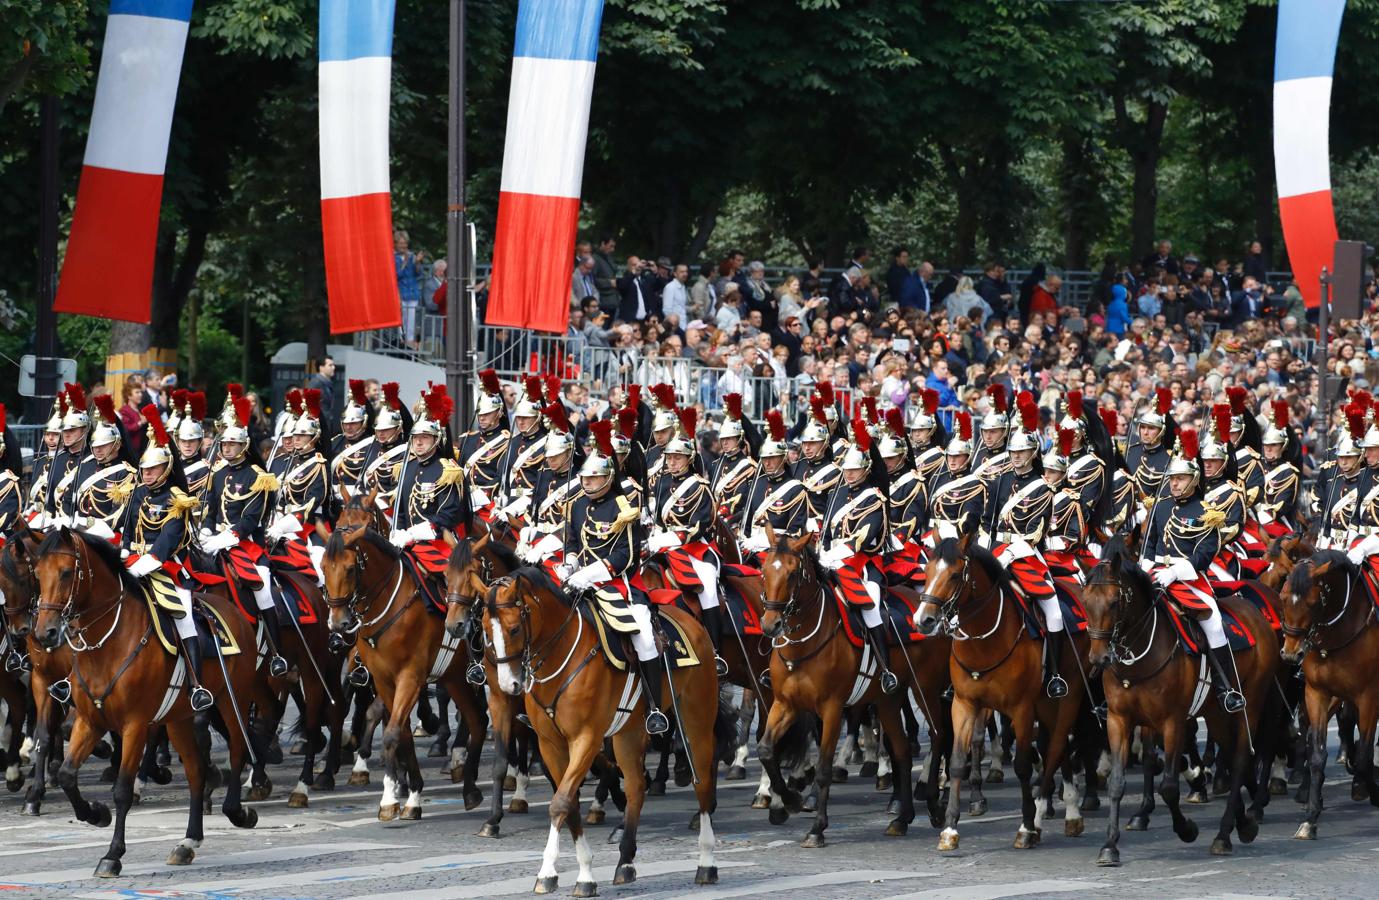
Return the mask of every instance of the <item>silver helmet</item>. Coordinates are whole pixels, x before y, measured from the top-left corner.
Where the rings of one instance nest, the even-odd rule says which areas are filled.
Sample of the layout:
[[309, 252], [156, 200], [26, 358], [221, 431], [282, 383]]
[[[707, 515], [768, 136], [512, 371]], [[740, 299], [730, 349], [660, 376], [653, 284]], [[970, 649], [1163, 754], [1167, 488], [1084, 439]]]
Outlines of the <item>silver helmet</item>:
[[1010, 437], [1006, 447], [1007, 452], [1014, 452], [1039, 449], [1039, 442], [1037, 438], [1033, 433], [1022, 430], [1016, 430]]
[[1069, 462], [1068, 457], [1061, 455], [1056, 447], [1045, 454], [1043, 458], [1043, 466], [1046, 471], [1051, 470], [1053, 471], [1066, 472], [1068, 468]]
[[725, 419], [719, 431], [719, 438], [738, 437], [742, 437], [744, 433], [742, 421], [730, 417]]
[[656, 411], [653, 418], [652, 429], [653, 433], [675, 428], [678, 424], [678, 420], [673, 410], [663, 408]]
[[597, 449], [586, 458], [579, 471], [579, 478], [591, 477], [612, 476], [614, 469], [614, 463], [612, 458], [605, 455]]
[[543, 450], [546, 457], [558, 456], [571, 450], [574, 446], [574, 439], [569, 433], [558, 429], [551, 429], [546, 436]]
[[799, 439], [801, 443], [814, 442], [821, 442], [829, 440], [829, 435], [825, 426], [815, 420], [811, 419], [805, 427], [802, 432]]
[[926, 410], [922, 408], [917, 407], [909, 410], [905, 426], [907, 432], [918, 430], [927, 430], [935, 428], [937, 423], [934, 417], [928, 414]]
[[477, 414], [482, 415], [503, 411], [504, 407], [504, 402], [501, 394], [495, 394], [483, 393], [479, 398], [477, 405]]
[[1200, 455], [1203, 460], [1211, 459], [1214, 460], [1225, 460], [1229, 458], [1230, 450], [1229, 445], [1219, 441], [1213, 436], [1208, 439], [1200, 448]]
[[204, 437], [204, 430], [202, 422], [188, 414], [179, 421], [175, 434], [178, 440], [187, 441], [195, 440], [200, 442]]
[[91, 433], [90, 446], [94, 448], [111, 444], [118, 444], [121, 440], [121, 435], [117, 426], [113, 423], [102, 420], [97, 422]]
[[870, 455], [854, 445], [850, 445], [844, 455], [840, 466], [840, 470], [869, 470], [871, 465]]
[[403, 423], [400, 413], [391, 407], [385, 405], [378, 412], [375, 419], [374, 428], [376, 434], [379, 430], [400, 429]]
[[889, 459], [903, 455], [908, 448], [905, 442], [891, 434], [887, 434], [881, 438], [878, 444], [878, 450], [882, 458]]

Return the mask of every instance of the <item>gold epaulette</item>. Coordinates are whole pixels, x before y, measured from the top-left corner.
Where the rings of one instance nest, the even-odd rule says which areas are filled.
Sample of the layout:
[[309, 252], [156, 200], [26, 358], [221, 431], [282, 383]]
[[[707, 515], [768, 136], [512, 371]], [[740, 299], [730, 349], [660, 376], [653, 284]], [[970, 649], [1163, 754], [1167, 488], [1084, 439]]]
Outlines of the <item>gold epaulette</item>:
[[1214, 505], [1208, 504], [1204, 504], [1203, 524], [1206, 528], [1213, 529], [1221, 527], [1226, 521], [1226, 515], [1224, 511]]
[[267, 472], [256, 465], [252, 469], [258, 474], [250, 487], [250, 492], [261, 493], [265, 493], [277, 490], [281, 487], [277, 477]]
[[135, 487], [134, 481], [131, 477], [126, 479], [114, 485], [109, 489], [109, 493], [112, 499], [121, 504], [127, 502]]
[[191, 496], [177, 487], [173, 487], [171, 491], [172, 498], [171, 507], [174, 512], [179, 513], [194, 511], [200, 507], [200, 501], [197, 497]]
[[460, 484], [463, 479], [463, 469], [458, 463], [442, 457], [442, 472], [437, 481], [437, 486], [447, 486]]
[[619, 511], [618, 515], [614, 522], [612, 527], [619, 530], [627, 524], [640, 519], [640, 510], [636, 507], [624, 496], [620, 494], [615, 498]]

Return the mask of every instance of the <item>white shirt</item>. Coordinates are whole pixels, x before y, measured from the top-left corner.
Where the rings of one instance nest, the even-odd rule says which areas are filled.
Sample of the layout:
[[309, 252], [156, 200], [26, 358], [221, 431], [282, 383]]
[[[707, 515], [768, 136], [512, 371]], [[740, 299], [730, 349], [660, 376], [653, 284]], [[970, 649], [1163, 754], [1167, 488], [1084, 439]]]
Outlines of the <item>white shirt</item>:
[[686, 317], [687, 310], [688, 292], [684, 284], [673, 278], [664, 288], [662, 294], [662, 317], [663, 321], [672, 314], [678, 316], [679, 323], [682, 328], [687, 324]]

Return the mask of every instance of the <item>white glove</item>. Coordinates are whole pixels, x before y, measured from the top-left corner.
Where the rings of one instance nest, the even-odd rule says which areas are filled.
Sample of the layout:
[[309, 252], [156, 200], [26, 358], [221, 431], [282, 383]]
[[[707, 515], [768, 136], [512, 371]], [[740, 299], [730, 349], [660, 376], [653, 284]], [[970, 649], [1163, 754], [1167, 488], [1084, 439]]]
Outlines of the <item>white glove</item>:
[[127, 548], [121, 548], [120, 554], [121, 560], [127, 560], [131, 554]]
[[437, 534], [435, 528], [429, 521], [423, 521], [414, 525], [407, 530], [412, 542], [435, 540]]
[[238, 545], [240, 541], [240, 537], [232, 530], [226, 530], [220, 533], [217, 543], [217, 550], [227, 550]]
[[29, 527], [34, 530], [46, 530], [50, 525], [52, 520], [48, 517], [46, 513], [40, 511], [29, 521]]
[[567, 560], [558, 564], [555, 568], [555, 573], [562, 584], [567, 582], [575, 567], [573, 561]]
[[82, 528], [86, 533], [99, 538], [107, 540], [115, 537], [115, 533], [104, 520], [92, 517]]
[[471, 500], [471, 506], [475, 508], [483, 507], [489, 505], [490, 499], [486, 492], [481, 488], [477, 487], [473, 487], [470, 492]]
[[656, 553], [663, 550], [679, 546], [681, 542], [679, 537], [675, 532], [671, 531], [660, 530], [652, 534], [648, 539], [647, 546], [647, 550], [652, 553]]
[[530, 495], [524, 495], [517, 498], [505, 506], [500, 514], [505, 518], [510, 518], [525, 515], [530, 508], [531, 504], [531, 499]]
[[1352, 564], [1359, 565], [1366, 557], [1379, 552], [1379, 535], [1368, 535], [1347, 552], [1347, 556]]
[[552, 557], [563, 549], [563, 544], [558, 536], [552, 534], [542, 536], [530, 547], [529, 557], [532, 562], [537, 563], [544, 559]]
[[1045, 539], [1045, 543], [1048, 550], [1059, 552], [1067, 549], [1068, 544], [1066, 539], [1058, 536], [1050, 536]]
[[1151, 571], [1154, 565], [1154, 560], [1149, 557], [1144, 557], [1139, 560], [1139, 566], [1143, 572], [1148, 573]]
[[162, 562], [156, 558], [149, 554], [142, 554], [127, 567], [130, 574], [136, 577], [142, 577], [158, 569], [162, 566]]
[[413, 540], [408, 529], [398, 529], [394, 528], [389, 535], [389, 542], [399, 549], [405, 548], [415, 541]]
[[805, 532], [812, 534], [816, 534], [820, 532], [820, 519], [817, 517], [812, 517], [806, 520]]
[[851, 550], [844, 544], [835, 544], [821, 554], [819, 562], [827, 568], [835, 570], [841, 567], [846, 559], [852, 555]]
[[1177, 581], [1192, 581], [1196, 580], [1199, 574], [1188, 560], [1179, 558], [1172, 561], [1169, 565]]
[[539, 533], [534, 526], [528, 525], [521, 528], [519, 532], [519, 547], [522, 545], [530, 545], [536, 542]]
[[278, 517], [270, 528], [269, 533], [270, 537], [282, 538], [294, 536], [300, 533], [302, 524], [296, 515], [284, 514]]
[[766, 552], [769, 548], [769, 542], [764, 529], [757, 527], [750, 536], [745, 537], [742, 543], [743, 548], [750, 552]]
[[59, 512], [52, 517], [50, 521], [50, 526], [54, 529], [73, 526], [73, 519], [66, 514]]
[[1161, 587], [1166, 587], [1178, 580], [1175, 573], [1171, 567], [1166, 567], [1153, 574], [1152, 579], [1157, 586]]
[[605, 563], [600, 561], [574, 571], [565, 582], [567, 586], [574, 590], [585, 590], [601, 582], [610, 580], [612, 576]]

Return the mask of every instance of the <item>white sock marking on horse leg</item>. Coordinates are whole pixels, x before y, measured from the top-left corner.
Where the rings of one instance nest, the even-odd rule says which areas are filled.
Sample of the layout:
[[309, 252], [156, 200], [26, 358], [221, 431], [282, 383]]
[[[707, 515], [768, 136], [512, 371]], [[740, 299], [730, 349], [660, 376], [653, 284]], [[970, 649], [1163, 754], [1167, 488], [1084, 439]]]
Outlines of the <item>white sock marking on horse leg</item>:
[[556, 864], [559, 851], [559, 830], [552, 824], [549, 831], [548, 838], [544, 851], [542, 865], [537, 878], [553, 877], [557, 875]]
[[1282, 761], [1276, 758], [1273, 762], [1270, 774], [1270, 778], [1276, 778], [1286, 780], [1286, 771]]
[[409, 789], [407, 799], [404, 805], [405, 808], [420, 808], [422, 804], [421, 801], [421, 791], [413, 791]]
[[133, 795], [136, 797], [141, 797], [147, 785], [145, 781], [137, 776], [136, 777], [133, 784]]
[[17, 762], [13, 762], [6, 768], [5, 775], [5, 779], [11, 782], [19, 780], [20, 776], [20, 767]]
[[367, 773], [369, 768], [367, 759], [355, 753], [355, 761], [352, 767], [352, 772], [362, 772]]
[[309, 797], [309, 787], [303, 781], [299, 780], [291, 793], [298, 794]]
[[463, 748], [459, 747], [454, 747], [451, 751], [449, 763], [449, 771], [462, 770], [465, 764]]
[[771, 795], [769, 776], [763, 768], [759, 781], [758, 787], [755, 796], [760, 797], [770, 797]]
[[1034, 831], [1037, 833], [1041, 832], [1049, 801], [1041, 795], [1037, 795], [1035, 800]]
[[592, 850], [588, 842], [586, 833], [582, 832], [575, 842], [576, 855], [579, 865], [579, 872], [577, 881], [583, 883], [591, 883], [595, 881], [592, 868], [593, 856]]
[[589, 812], [593, 813], [594, 812], [603, 811], [604, 807], [602, 802], [596, 797], [590, 802]]
[[860, 740], [863, 752], [863, 757], [865, 762], [873, 762], [878, 760], [879, 754], [877, 735], [870, 726], [863, 725]]
[[513, 800], [517, 800], [526, 801], [527, 790], [530, 778], [529, 775], [523, 774], [519, 772], [516, 776], [516, 786], [513, 795]]
[[30, 736], [26, 736], [21, 744], [20, 751], [20, 756], [22, 761], [27, 764], [31, 761], [31, 755], [34, 745], [34, 739]]
[[1075, 821], [1083, 817], [1080, 811], [1081, 793], [1074, 777], [1065, 781], [1062, 794], [1065, 805], [1065, 821]]
[[1112, 760], [1108, 751], [1102, 750], [1096, 770], [1097, 775], [1103, 778], [1108, 777], [1112, 767]]
[[744, 743], [737, 747], [731, 765], [735, 767], [740, 766], [744, 767], [749, 753], [747, 745]]
[[836, 755], [836, 759], [839, 765], [846, 765], [856, 746], [856, 740], [854, 734], [850, 733], [845, 736], [843, 745]]
[[710, 813], [700, 810], [699, 851], [699, 867], [706, 868], [715, 866], [714, 854], [715, 844], [715, 837], [711, 822]]
[[891, 773], [892, 767], [889, 753], [883, 753], [878, 756], [878, 777]]
[[396, 782], [392, 777], [385, 772], [383, 779], [383, 788], [382, 795], [380, 799], [380, 806], [389, 806], [397, 804], [396, 795]]

